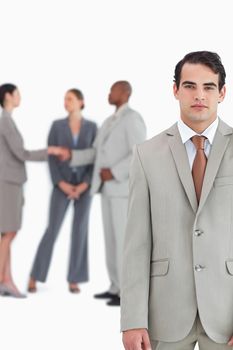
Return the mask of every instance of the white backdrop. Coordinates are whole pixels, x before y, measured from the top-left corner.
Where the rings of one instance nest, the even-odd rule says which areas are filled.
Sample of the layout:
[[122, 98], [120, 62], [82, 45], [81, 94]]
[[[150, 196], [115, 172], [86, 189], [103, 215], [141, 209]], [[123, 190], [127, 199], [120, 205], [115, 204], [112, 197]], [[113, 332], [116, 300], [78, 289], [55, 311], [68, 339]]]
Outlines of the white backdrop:
[[[219, 53], [227, 71], [227, 96], [219, 111], [225, 121], [232, 124], [233, 101], [232, 97], [233, 87], [232, 12], [230, 8], [231, 2], [227, 0], [196, 0], [192, 2], [184, 0], [166, 0], [162, 2], [154, 0], [56, 0], [0, 0], [0, 83], [11, 82], [17, 84], [22, 94], [22, 105], [14, 114], [17, 124], [25, 139], [25, 146], [29, 149], [45, 147], [49, 129], [53, 120], [65, 116], [63, 105], [63, 96], [68, 88], [79, 87], [85, 95], [86, 105], [84, 115], [94, 120], [100, 125], [105, 118], [113, 112], [113, 108], [107, 104], [107, 97], [110, 86], [117, 80], [126, 79], [131, 82], [134, 90], [130, 105], [143, 115], [148, 129], [148, 138], [168, 127], [178, 119], [178, 106], [172, 95], [172, 83], [175, 64], [189, 51], [202, 50], [211, 50]], [[66, 275], [72, 210], [69, 211], [56, 244], [50, 272], [46, 285], [40, 285], [40, 294], [29, 296], [26, 300], [0, 299], [0, 348], [12, 350], [18, 347], [25, 350], [81, 348], [86, 349], [117, 350], [122, 349], [119, 327], [119, 308], [107, 308], [102, 301], [97, 301], [92, 298], [93, 293], [105, 290], [109, 286], [105, 266], [102, 227], [99, 198], [97, 195], [93, 200], [90, 225], [90, 283], [83, 285], [81, 295], [75, 296], [68, 293], [65, 279]], [[47, 165], [42, 163], [36, 164], [28, 163], [27, 167], [29, 180], [25, 186], [26, 203], [24, 210], [23, 228], [19, 233], [13, 248], [13, 268], [16, 281], [21, 289], [25, 290], [32, 261], [39, 241], [46, 227], [51, 186]]]

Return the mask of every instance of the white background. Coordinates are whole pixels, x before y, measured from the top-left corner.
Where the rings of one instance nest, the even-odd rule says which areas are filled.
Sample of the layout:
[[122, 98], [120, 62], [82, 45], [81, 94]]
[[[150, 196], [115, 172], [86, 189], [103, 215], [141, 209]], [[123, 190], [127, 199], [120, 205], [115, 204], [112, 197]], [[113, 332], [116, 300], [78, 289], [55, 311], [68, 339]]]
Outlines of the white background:
[[[53, 120], [65, 116], [63, 105], [63, 96], [67, 89], [74, 87], [80, 88], [84, 92], [86, 103], [85, 116], [96, 121], [100, 125], [105, 118], [113, 112], [113, 108], [107, 104], [107, 97], [111, 84], [117, 80], [126, 79], [131, 82], [134, 90], [130, 105], [143, 115], [148, 129], [148, 137], [152, 136], [176, 121], [179, 116], [178, 106], [172, 94], [172, 83], [175, 64], [189, 51], [202, 50], [211, 50], [219, 53], [227, 71], [227, 97], [219, 109], [219, 113], [226, 122], [232, 124], [233, 98], [233, 74], [232, 21], [231, 1], [201, 0], [190, 1], [180, 0], [131, 0], [53, 0], [0, 0], [0, 83], [11, 82], [17, 84], [22, 94], [22, 106], [14, 113], [15, 120], [24, 137], [25, 145], [28, 149], [37, 149], [45, 146], [49, 129]], [[122, 349], [119, 327], [119, 308], [108, 308], [103, 301], [97, 301], [92, 298], [93, 293], [103, 291], [108, 288], [108, 282], [104, 257], [104, 248], [99, 198], [95, 196], [91, 212], [89, 244], [90, 248], [90, 283], [81, 286], [83, 292], [79, 295], [70, 295], [67, 290], [66, 277], [72, 209], [69, 210], [57, 242], [47, 283], [39, 286], [40, 292], [23, 300], [16, 300], [8, 298], [0, 298], [0, 349], [12, 350], [19, 348], [24, 350], [55, 349], [86, 349], [117, 350]], [[32, 164], [27, 163], [28, 179], [24, 189], [26, 201], [24, 212], [23, 228], [19, 233], [13, 247], [13, 270], [16, 281], [21, 290], [25, 290], [33, 258], [39, 241], [46, 227], [51, 186], [46, 163]]]

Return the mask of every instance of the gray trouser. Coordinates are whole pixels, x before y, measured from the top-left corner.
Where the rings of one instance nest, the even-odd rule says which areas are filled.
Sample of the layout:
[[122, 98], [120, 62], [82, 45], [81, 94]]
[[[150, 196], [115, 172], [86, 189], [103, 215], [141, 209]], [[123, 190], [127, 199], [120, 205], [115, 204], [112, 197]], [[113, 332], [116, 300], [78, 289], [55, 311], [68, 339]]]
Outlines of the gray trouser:
[[126, 225], [127, 213], [128, 197], [109, 197], [105, 195], [101, 196], [102, 211], [104, 232], [105, 239], [106, 253], [106, 259], [107, 269], [109, 277], [111, 284], [108, 292], [115, 294], [120, 294], [120, 275], [122, 259], [123, 242], [125, 233]]
[[201, 323], [199, 316], [197, 315], [193, 326], [190, 332], [183, 340], [176, 342], [167, 342], [155, 341], [151, 341], [152, 349], [155, 350], [192, 350], [194, 349], [196, 344], [198, 344], [199, 348], [199, 350], [229, 350], [233, 348], [231, 347], [226, 344], [220, 344], [215, 342], [209, 338], [204, 329]]
[[[74, 200], [74, 213], [72, 231], [70, 253], [69, 270], [67, 279], [69, 283], [73, 283], [84, 282], [88, 280], [88, 256], [87, 252], [88, 226], [91, 199], [89, 192], [85, 192], [78, 200]], [[55, 187], [53, 190], [50, 205], [49, 223], [44, 235], [39, 245], [31, 272], [31, 277], [36, 280], [43, 282], [46, 280], [51, 260], [54, 244], [57, 237], [67, 209], [70, 202], [71, 202], [63, 192], [59, 188]]]

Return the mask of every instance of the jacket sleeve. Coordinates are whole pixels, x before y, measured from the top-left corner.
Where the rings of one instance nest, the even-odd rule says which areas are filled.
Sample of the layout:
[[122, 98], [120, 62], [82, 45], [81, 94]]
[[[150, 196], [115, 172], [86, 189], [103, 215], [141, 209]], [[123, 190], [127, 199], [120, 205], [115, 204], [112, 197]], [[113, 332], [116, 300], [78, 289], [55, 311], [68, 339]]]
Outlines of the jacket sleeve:
[[126, 134], [128, 145], [128, 154], [111, 168], [112, 173], [114, 177], [117, 181], [121, 182], [125, 180], [129, 177], [129, 170], [131, 159], [132, 161], [132, 156], [133, 146], [137, 144], [142, 143], [146, 138], [146, 127], [144, 122], [141, 116], [137, 115], [133, 120], [129, 120], [129, 124], [127, 125]]
[[24, 147], [23, 139], [19, 132], [13, 123], [11, 123], [6, 117], [5, 121], [4, 132], [5, 140], [9, 148], [16, 158], [23, 162], [26, 161], [46, 161], [48, 158], [47, 153], [47, 149], [38, 150], [32, 151], [26, 150]]
[[90, 147], [90, 148], [82, 150], [73, 150], [72, 153], [70, 164], [71, 167], [77, 166], [81, 166], [85, 165], [94, 164], [96, 155], [96, 148], [94, 147]]
[[[61, 174], [59, 167], [60, 160], [55, 156], [49, 156], [48, 160], [50, 173], [52, 181], [55, 186], [61, 181], [64, 180]], [[57, 124], [53, 123], [50, 130], [48, 138], [48, 145], [51, 146], [59, 146], [57, 138], [57, 134], [56, 125]]]
[[128, 210], [128, 215], [126, 231], [124, 243], [123, 256], [121, 294], [121, 331], [130, 329], [143, 328], [148, 328], [148, 306], [149, 294], [150, 272], [151, 246], [152, 242], [151, 235], [151, 224], [150, 207], [149, 190], [147, 181], [137, 148], [135, 146], [135, 150], [130, 170], [130, 188]]
[[[84, 176], [83, 181], [84, 182], [88, 183], [89, 185], [91, 184], [93, 171], [94, 165], [92, 164], [88, 165], [87, 166], [86, 172]], [[93, 144], [97, 134], [97, 125], [95, 124], [93, 124], [93, 133], [92, 137], [91, 144]]]

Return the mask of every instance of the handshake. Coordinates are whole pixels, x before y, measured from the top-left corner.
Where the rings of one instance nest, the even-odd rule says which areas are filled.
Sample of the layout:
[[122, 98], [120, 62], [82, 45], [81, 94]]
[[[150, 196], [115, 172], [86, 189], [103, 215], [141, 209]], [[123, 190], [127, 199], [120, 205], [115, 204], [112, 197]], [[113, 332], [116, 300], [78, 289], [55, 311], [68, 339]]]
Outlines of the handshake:
[[55, 146], [49, 146], [47, 150], [47, 154], [50, 155], [56, 156], [62, 161], [66, 161], [70, 159], [71, 159], [71, 150], [65, 147]]

